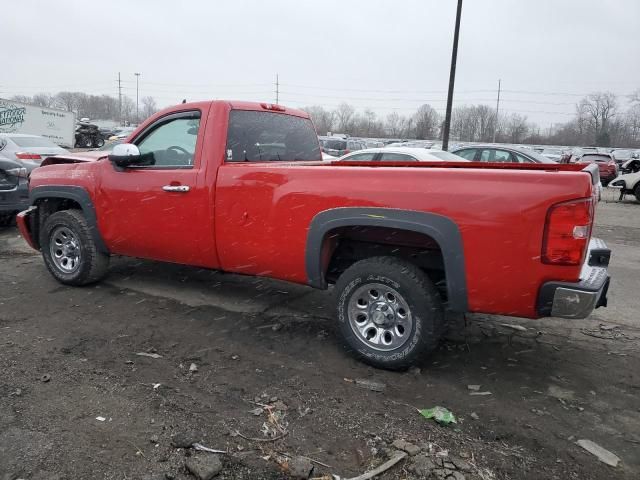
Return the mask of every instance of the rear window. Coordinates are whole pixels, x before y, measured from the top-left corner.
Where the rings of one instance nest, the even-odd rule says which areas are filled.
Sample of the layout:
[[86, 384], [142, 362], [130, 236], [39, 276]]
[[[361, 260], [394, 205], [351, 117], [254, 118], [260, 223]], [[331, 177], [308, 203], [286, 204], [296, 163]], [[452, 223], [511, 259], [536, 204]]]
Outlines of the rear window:
[[51, 147], [58, 148], [58, 145], [49, 140], [45, 138], [36, 136], [30, 137], [25, 137], [13, 136], [9, 137], [14, 143], [20, 147]]
[[324, 143], [324, 147], [328, 149], [339, 150], [346, 150], [347, 148], [347, 142], [344, 140], [325, 140]]
[[307, 119], [279, 113], [237, 110], [232, 110], [230, 114], [227, 141], [226, 162], [256, 161], [321, 161], [322, 159], [317, 136], [311, 121]]
[[593, 154], [585, 154], [579, 161], [583, 163], [589, 163], [593, 162], [604, 163], [608, 162], [612, 159], [609, 156]]

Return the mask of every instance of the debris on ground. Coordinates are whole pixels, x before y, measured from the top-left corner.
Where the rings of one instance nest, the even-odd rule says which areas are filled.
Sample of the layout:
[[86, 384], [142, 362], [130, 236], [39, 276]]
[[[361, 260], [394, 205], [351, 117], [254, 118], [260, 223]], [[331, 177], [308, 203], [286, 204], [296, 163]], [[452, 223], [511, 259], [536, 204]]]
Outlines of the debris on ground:
[[386, 388], [386, 384], [365, 379], [359, 378], [354, 379], [344, 378], [344, 381], [352, 383], [361, 388], [370, 390], [376, 392], [383, 392]]
[[49, 374], [44, 374], [40, 377], [40, 381], [44, 383], [46, 383], [50, 381], [51, 379], [51, 375]]
[[225, 450], [213, 449], [205, 446], [199, 443], [193, 443], [192, 446], [195, 450], [203, 451], [211, 453], [220, 454], [225, 454], [228, 452]]
[[190, 448], [192, 445], [200, 440], [195, 434], [182, 432], [176, 434], [171, 437], [171, 445], [176, 448]]
[[210, 480], [221, 472], [223, 467], [218, 455], [207, 453], [198, 453], [186, 459], [185, 466], [198, 480]]
[[480, 417], [479, 416], [476, 412], [471, 412], [470, 417], [475, 420], [479, 420]]
[[356, 477], [348, 478], [342, 478], [337, 475], [333, 475], [333, 480], [367, 480], [371, 479], [380, 474], [388, 470], [402, 460], [407, 457], [408, 454], [405, 452], [396, 452], [392, 457], [392, 458], [378, 467], [370, 471]]
[[285, 464], [289, 474], [293, 478], [299, 480], [307, 480], [311, 475], [314, 469], [312, 462], [306, 457], [297, 456], [291, 458]]
[[581, 439], [576, 442], [576, 444], [598, 458], [602, 462], [608, 465], [613, 467], [617, 467], [618, 463], [620, 462], [620, 458], [611, 452], [605, 449], [591, 440]]
[[444, 407], [436, 406], [432, 408], [419, 410], [419, 413], [426, 418], [429, 419], [433, 418], [436, 422], [440, 424], [447, 425], [451, 423], [457, 423], [456, 418], [453, 413]]
[[470, 395], [479, 396], [485, 396], [492, 395], [492, 392], [488, 391], [472, 391], [471, 390]]
[[467, 385], [468, 390], [475, 391], [479, 391], [481, 387], [481, 385]]
[[198, 372], [198, 367], [195, 363], [191, 363], [189, 369], [189, 371], [190, 373], [194, 373]]
[[98, 421], [102, 422], [106, 421], [106, 418], [101, 416], [97, 416], [99, 417], [94, 418]]
[[156, 359], [163, 358], [162, 355], [155, 353], [143, 352], [139, 352], [135, 354], [138, 356], [142, 356]]
[[418, 454], [421, 450], [418, 446], [411, 443], [403, 439], [396, 439], [392, 444], [393, 447], [399, 450], [404, 451], [410, 455], [410, 456], [414, 456]]
[[501, 323], [500, 326], [504, 327], [518, 331], [525, 331], [529, 330], [527, 328], [520, 325], [515, 324], [511, 324]]
[[264, 411], [265, 410], [261, 407], [258, 407], [254, 409], [248, 412], [255, 416], [260, 416]]

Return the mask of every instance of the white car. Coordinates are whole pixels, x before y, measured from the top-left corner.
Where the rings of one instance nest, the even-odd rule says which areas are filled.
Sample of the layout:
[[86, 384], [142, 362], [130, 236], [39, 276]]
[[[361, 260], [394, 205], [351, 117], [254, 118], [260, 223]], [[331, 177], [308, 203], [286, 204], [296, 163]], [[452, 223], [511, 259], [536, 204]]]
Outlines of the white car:
[[399, 147], [384, 147], [382, 148], [373, 148], [362, 150], [345, 155], [337, 159], [340, 161], [433, 161], [438, 162], [447, 161], [456, 162], [460, 161], [463, 162], [468, 161], [452, 153], [446, 151], [421, 148]]
[[636, 199], [640, 202], [640, 159], [633, 159], [624, 163], [621, 168], [622, 175], [620, 175], [610, 182], [609, 186], [621, 189], [620, 194], [620, 200], [625, 196], [623, 195], [631, 194], [635, 195]]

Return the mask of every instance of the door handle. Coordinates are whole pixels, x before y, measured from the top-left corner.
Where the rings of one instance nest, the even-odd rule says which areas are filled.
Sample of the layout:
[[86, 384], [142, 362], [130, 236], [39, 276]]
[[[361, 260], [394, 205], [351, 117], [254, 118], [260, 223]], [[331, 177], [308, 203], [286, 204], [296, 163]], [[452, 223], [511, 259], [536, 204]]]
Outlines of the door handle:
[[163, 191], [170, 192], [174, 192], [185, 193], [189, 191], [191, 187], [184, 185], [166, 185], [162, 187]]

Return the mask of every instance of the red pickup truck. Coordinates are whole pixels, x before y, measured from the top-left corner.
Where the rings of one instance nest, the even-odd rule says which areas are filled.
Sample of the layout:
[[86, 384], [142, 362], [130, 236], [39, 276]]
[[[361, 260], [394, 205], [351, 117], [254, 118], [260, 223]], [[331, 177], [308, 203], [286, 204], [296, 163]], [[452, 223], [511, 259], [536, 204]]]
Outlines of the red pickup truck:
[[436, 347], [443, 325], [445, 311], [491, 313], [533, 318], [548, 316], [583, 318], [607, 301], [609, 251], [602, 241], [591, 238], [598, 173], [596, 165], [496, 164], [465, 162], [322, 162], [316, 131], [307, 113], [277, 105], [245, 102], [212, 101], [177, 105], [151, 117], [109, 154], [96, 152], [47, 158], [30, 176], [31, 207], [18, 215], [19, 230], [32, 247], [41, 250], [46, 267], [57, 280], [67, 285], [85, 285], [105, 276], [111, 255], [132, 256], [251, 275], [270, 277], [326, 289], [332, 284], [336, 295], [338, 325], [348, 347], [364, 361], [383, 368], [404, 368]]

